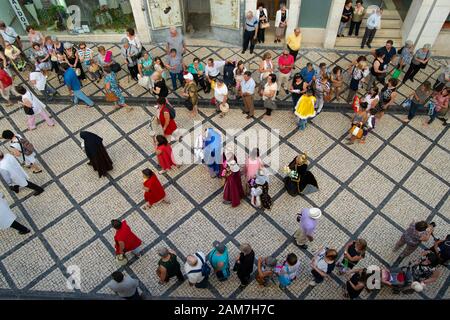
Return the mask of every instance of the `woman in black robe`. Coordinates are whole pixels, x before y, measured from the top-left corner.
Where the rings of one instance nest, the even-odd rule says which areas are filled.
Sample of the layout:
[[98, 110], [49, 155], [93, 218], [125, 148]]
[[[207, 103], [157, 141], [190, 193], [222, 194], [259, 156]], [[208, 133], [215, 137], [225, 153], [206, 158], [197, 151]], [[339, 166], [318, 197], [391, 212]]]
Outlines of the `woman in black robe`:
[[84, 141], [84, 147], [87, 157], [91, 161], [87, 164], [93, 166], [94, 170], [98, 172], [100, 178], [106, 175], [107, 172], [113, 169], [113, 164], [103, 144], [103, 139], [95, 134], [87, 131], [81, 131], [80, 136]]
[[303, 191], [307, 185], [312, 185], [317, 188], [318, 188], [317, 182], [314, 176], [308, 169], [308, 163], [306, 154], [302, 154], [295, 157], [292, 162], [288, 166], [289, 170], [293, 171], [297, 173], [297, 177], [292, 177], [288, 174], [284, 179], [285, 187], [288, 193], [292, 196], [300, 195]]

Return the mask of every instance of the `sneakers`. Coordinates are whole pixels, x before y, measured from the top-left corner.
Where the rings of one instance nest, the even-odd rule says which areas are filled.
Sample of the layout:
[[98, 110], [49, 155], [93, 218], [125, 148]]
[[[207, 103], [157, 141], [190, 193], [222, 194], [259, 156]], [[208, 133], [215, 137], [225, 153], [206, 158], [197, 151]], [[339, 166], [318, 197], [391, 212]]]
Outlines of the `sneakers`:
[[21, 231], [17, 232], [21, 235], [23, 235], [27, 234], [31, 232], [32, 231], [28, 229], [24, 231]]

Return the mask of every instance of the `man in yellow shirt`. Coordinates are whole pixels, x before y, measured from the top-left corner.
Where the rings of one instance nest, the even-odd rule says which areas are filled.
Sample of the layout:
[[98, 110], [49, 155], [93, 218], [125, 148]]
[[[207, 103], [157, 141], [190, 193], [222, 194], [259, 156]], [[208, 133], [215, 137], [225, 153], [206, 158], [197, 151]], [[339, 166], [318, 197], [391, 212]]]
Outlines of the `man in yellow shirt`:
[[287, 41], [287, 48], [289, 49], [290, 53], [294, 58], [294, 62], [295, 61], [301, 46], [302, 35], [301, 34], [300, 28], [296, 28], [292, 34], [288, 36]]

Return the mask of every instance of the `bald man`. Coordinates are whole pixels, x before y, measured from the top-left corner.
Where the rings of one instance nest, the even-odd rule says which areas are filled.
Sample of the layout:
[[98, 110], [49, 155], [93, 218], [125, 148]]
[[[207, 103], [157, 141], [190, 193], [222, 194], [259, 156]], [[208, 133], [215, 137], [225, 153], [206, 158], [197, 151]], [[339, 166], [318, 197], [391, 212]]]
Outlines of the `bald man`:
[[202, 268], [203, 264], [207, 263], [205, 254], [202, 252], [197, 252], [193, 255], [188, 255], [186, 258], [186, 262], [184, 266], [184, 269], [188, 279], [190, 286], [194, 286], [197, 288], [208, 288], [208, 275], [202, 275]]
[[290, 54], [294, 57], [294, 62], [296, 59], [299, 51], [301, 47], [302, 36], [300, 28], [296, 28], [292, 34], [288, 36], [286, 43]]
[[176, 27], [172, 26], [169, 30], [169, 35], [167, 41], [166, 52], [167, 50], [167, 55], [171, 55], [170, 54], [171, 49], [176, 49], [177, 54], [180, 58], [185, 52], [186, 48], [184, 37], [181, 33], [178, 32]]
[[248, 47], [248, 46], [250, 42], [250, 53], [252, 54], [255, 46], [257, 35], [259, 19], [254, 16], [252, 11], [248, 11], [245, 22], [244, 27], [243, 49], [242, 54], [244, 54]]

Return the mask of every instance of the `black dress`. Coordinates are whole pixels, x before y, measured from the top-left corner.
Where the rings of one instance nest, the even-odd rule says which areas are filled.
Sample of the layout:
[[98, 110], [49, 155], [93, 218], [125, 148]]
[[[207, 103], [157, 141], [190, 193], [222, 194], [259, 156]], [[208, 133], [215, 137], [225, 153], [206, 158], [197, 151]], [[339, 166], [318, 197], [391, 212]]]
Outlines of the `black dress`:
[[314, 176], [311, 172], [307, 170], [308, 168], [307, 164], [300, 165], [300, 166], [296, 164], [296, 157], [289, 165], [290, 170], [297, 171], [298, 175], [298, 179], [293, 179], [288, 176], [284, 178], [285, 188], [290, 196], [294, 196], [299, 195], [304, 190], [307, 185], [312, 185], [317, 188], [319, 188], [316, 180]]
[[347, 281], [346, 285], [348, 294], [350, 299], [356, 299], [360, 294], [363, 291], [364, 287], [363, 288], [359, 290], [356, 290], [351, 286], [350, 281], [354, 286], [358, 285], [360, 278], [360, 273], [354, 273], [351, 278], [351, 279]]
[[238, 277], [240, 280], [242, 285], [247, 285], [250, 281], [250, 277], [253, 271], [254, 262], [255, 258], [255, 254], [253, 250], [247, 255], [244, 255], [244, 253], [240, 253], [239, 263], [236, 263], [234, 268], [233, 269], [238, 272], [237, 273]]
[[[76, 59], [76, 49], [72, 48], [72, 53], [73, 53], [69, 58], [69, 56], [65, 51], [64, 54], [69, 63], [72, 65], [75, 63]], [[86, 79], [86, 76], [81, 64], [80, 59], [78, 59], [78, 63], [75, 66], [76, 69], [80, 69], [81, 72], [79, 76], [78, 74], [78, 78], [80, 81]]]
[[95, 134], [87, 131], [82, 131], [79, 136], [84, 140], [85, 150], [87, 156], [90, 161], [89, 164], [93, 166], [94, 170], [98, 172], [99, 177], [105, 176], [107, 172], [113, 169], [113, 164], [103, 144], [103, 139]]
[[270, 209], [271, 209], [272, 204], [272, 200], [269, 194], [268, 189], [269, 191], [269, 186], [268, 182], [264, 182], [266, 183], [260, 187], [262, 187], [262, 193], [260, 197], [262, 207], [269, 210]]
[[160, 88], [160, 92], [156, 95], [159, 97], [167, 98], [169, 91], [164, 79], [161, 79], [161, 80], [154, 83], [154, 88]]

